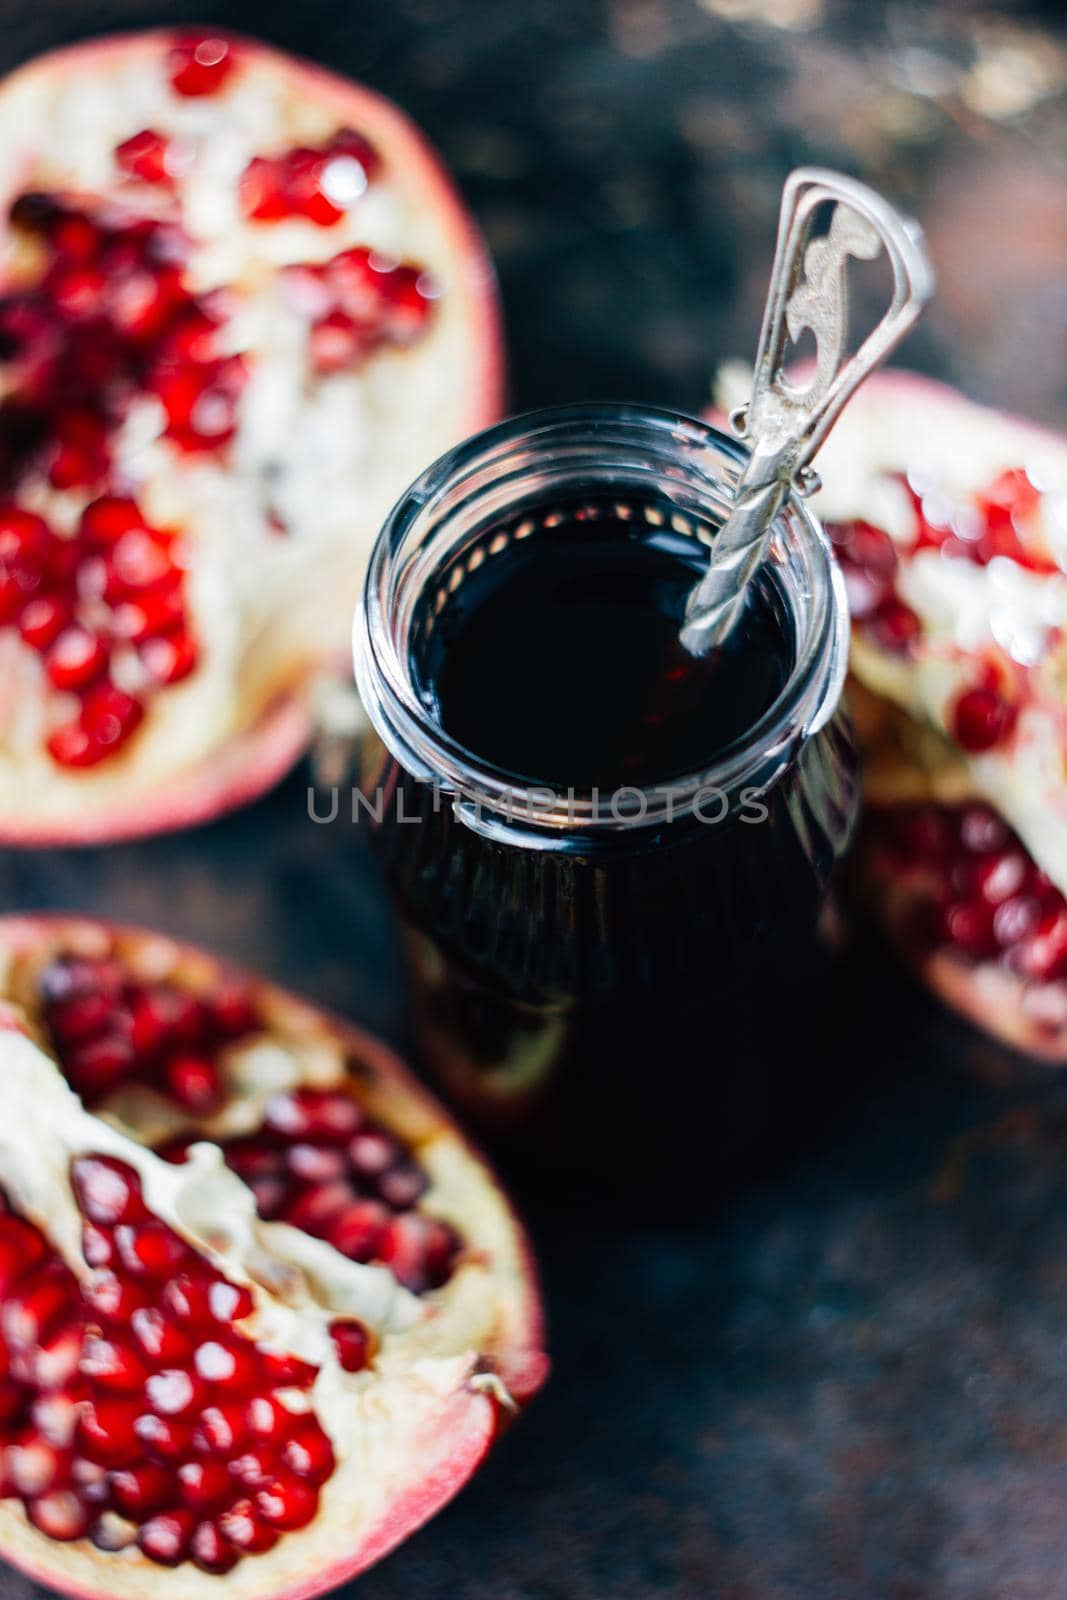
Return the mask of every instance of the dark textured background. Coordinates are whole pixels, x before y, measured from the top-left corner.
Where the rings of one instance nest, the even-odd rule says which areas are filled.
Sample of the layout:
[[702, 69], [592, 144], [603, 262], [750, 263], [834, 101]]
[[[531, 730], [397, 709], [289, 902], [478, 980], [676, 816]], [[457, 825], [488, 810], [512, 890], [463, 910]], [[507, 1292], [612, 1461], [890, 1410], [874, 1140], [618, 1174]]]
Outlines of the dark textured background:
[[[857, 948], [827, 1004], [837, 1008], [839, 1098], [787, 1172], [735, 1196], [712, 1217], [652, 1226], [638, 1185], [628, 1209], [573, 1213], [544, 1192], [526, 1196], [548, 1283], [556, 1373], [550, 1388], [460, 1501], [358, 1586], [374, 1600], [1067, 1600], [1067, 1098], [938, 1015], [878, 954]], [[1066, 46], [1061, 5], [836, 4], [831, 0], [378, 0], [235, 0], [199, 8], [204, 19], [245, 28], [374, 83], [412, 111], [447, 156], [491, 241], [505, 293], [515, 406], [606, 395], [699, 409], [717, 360], [752, 350], [781, 179], [799, 159], [816, 159], [862, 172], [922, 215], [940, 271], [941, 297], [908, 359], [1045, 420], [1067, 422]], [[0, 890], [8, 907], [63, 906], [141, 920], [205, 942], [402, 1038], [403, 1003], [395, 941], [363, 842], [348, 828], [310, 823], [303, 772], [251, 811], [185, 837], [103, 852], [0, 858]], [[2, 64], [91, 31], [185, 19], [161, 0], [3, 0]], [[24, 1600], [32, 1586], [5, 1575], [0, 1593]], [[807, 1070], [801, 1029], [795, 1071]]]

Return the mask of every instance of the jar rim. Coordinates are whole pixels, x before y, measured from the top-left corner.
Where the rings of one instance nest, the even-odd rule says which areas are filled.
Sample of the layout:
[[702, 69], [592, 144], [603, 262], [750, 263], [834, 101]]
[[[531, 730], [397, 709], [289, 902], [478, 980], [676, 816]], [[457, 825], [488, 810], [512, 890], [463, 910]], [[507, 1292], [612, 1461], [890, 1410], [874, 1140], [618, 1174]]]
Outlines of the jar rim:
[[743, 786], [765, 790], [793, 759], [800, 745], [825, 725], [837, 707], [847, 670], [848, 609], [842, 577], [819, 521], [793, 494], [773, 524], [779, 579], [788, 553], [792, 586], [779, 583], [796, 620], [800, 601], [807, 606], [790, 673], [772, 703], [747, 731], [698, 771], [665, 784], [628, 786], [607, 796], [506, 774], [451, 737], [416, 693], [406, 642], [414, 598], [402, 586], [411, 575], [409, 541], [418, 549], [433, 530], [435, 512], [445, 521], [474, 505], [487, 486], [520, 481], [525, 461], [553, 461], [547, 450], [600, 451], [615, 446], [653, 451], [675, 484], [711, 494], [728, 490], [748, 458], [745, 446], [704, 421], [664, 409], [626, 404], [576, 404], [540, 409], [515, 416], [465, 440], [430, 464], [394, 506], [375, 541], [352, 631], [356, 679], [369, 719], [386, 747], [411, 775], [440, 787], [463, 821], [485, 833], [603, 833], [674, 820], [710, 791], [735, 796]]

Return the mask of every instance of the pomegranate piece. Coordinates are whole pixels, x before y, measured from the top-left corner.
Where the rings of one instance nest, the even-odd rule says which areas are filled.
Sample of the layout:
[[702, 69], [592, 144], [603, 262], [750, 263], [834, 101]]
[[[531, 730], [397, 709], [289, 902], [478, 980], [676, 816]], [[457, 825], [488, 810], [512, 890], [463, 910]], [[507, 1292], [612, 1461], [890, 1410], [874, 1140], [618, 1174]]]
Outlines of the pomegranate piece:
[[[0, 497], [28, 517], [44, 509], [57, 565], [0, 557], [0, 624], [45, 660], [70, 629], [87, 629], [108, 651], [103, 676], [138, 699], [140, 716], [99, 736], [65, 697], [86, 693], [85, 683], [59, 688], [26, 669], [43, 714], [20, 719], [17, 759], [35, 758], [34, 737], [51, 758], [46, 804], [27, 805], [17, 771], [0, 797], [0, 835], [42, 842], [93, 841], [200, 821], [261, 791], [291, 765], [310, 734], [303, 689], [346, 637], [360, 572], [352, 560], [414, 469], [499, 413], [495, 294], [481, 245], [436, 164], [397, 111], [358, 87], [210, 27], [172, 32], [124, 37], [85, 57], [52, 56], [23, 70], [8, 99], [27, 159], [14, 164], [0, 204], [17, 239], [0, 286]], [[334, 549], [335, 517], [318, 517], [300, 442], [326, 376], [352, 377], [393, 347], [411, 355], [388, 366], [368, 418], [375, 439], [346, 442], [346, 430], [330, 430], [328, 483], [354, 470], [366, 476], [346, 549]], [[121, 555], [70, 526], [87, 500], [188, 506], [186, 560], [218, 571], [233, 607], [208, 602], [215, 588], [175, 578], [176, 597], [159, 600], [154, 579], [127, 570], [127, 558], [159, 562], [142, 538]], [[362, 294], [351, 287], [360, 272], [311, 262], [307, 276], [322, 288], [318, 307], [278, 346], [278, 287], [301, 270], [310, 232], [359, 249], [360, 201], [370, 185], [383, 189], [400, 260], [372, 259]], [[242, 573], [263, 571], [265, 598], [288, 587], [273, 582], [283, 532], [300, 532], [314, 522], [297, 564], [335, 563], [326, 609], [303, 640], [269, 624]], [[274, 394], [279, 380], [295, 398], [293, 425], [271, 448], [273, 493], [262, 494], [262, 410], [246, 405], [250, 381]], [[201, 226], [202, 171], [215, 149], [244, 149], [220, 202], [219, 225]], [[217, 674], [219, 716], [186, 720], [172, 688]], [[424, 337], [434, 326], [436, 281], [446, 284], [464, 336], [453, 343]], [[48, 113], [69, 74], [85, 81], [85, 94], [69, 97], [67, 138], [54, 148]], [[226, 494], [196, 490], [200, 470], [228, 475], [245, 516], [219, 516]], [[138, 737], [140, 725], [167, 719], [173, 704], [180, 739]], [[203, 635], [223, 615], [236, 631], [233, 654]], [[240, 527], [249, 562], [217, 559]], [[249, 130], [274, 126], [275, 140], [248, 148]], [[262, 651], [244, 650], [243, 628], [265, 640]], [[92, 772], [112, 765], [112, 784]]]
[[[498, 1432], [498, 1383], [521, 1404], [543, 1377], [521, 1241], [478, 1163], [440, 1111], [379, 1045], [290, 998], [154, 937], [75, 922], [36, 925], [10, 919], [0, 925], [8, 987], [67, 1058], [113, 1035], [150, 1052], [136, 1070], [157, 1073], [166, 1060], [214, 1053], [215, 1042], [265, 1033], [256, 1058], [293, 1072], [293, 1085], [252, 1108], [233, 1103], [255, 1077], [222, 1075], [233, 1125], [255, 1128], [234, 1145], [245, 1171], [274, 1172], [294, 1194], [322, 1179], [309, 1153], [343, 1165], [350, 1193], [401, 1173], [406, 1211], [369, 1197], [351, 1201], [376, 1207], [378, 1234], [405, 1218], [410, 1259], [428, 1282], [449, 1271], [458, 1241], [411, 1199], [424, 1137], [461, 1197], [477, 1242], [466, 1246], [463, 1283], [442, 1282], [440, 1306], [420, 1308], [380, 1273], [371, 1278], [334, 1257], [310, 1301], [294, 1263], [327, 1259], [280, 1230], [248, 1224], [236, 1180], [198, 1148], [196, 1173], [160, 1161], [78, 1107], [57, 1072], [23, 1036], [9, 1030], [0, 1081], [40, 1104], [42, 1137], [54, 1126], [64, 1157], [0, 1171], [10, 1187], [0, 1211], [0, 1547], [60, 1587], [84, 1570], [121, 1600], [158, 1588], [177, 1595], [240, 1564], [240, 1585], [277, 1600], [299, 1580], [309, 1595], [355, 1574], [453, 1494]], [[58, 1174], [55, 1235], [76, 1265], [79, 1222], [88, 1271], [76, 1277], [27, 1215], [52, 1170]], [[480, 1347], [472, 1348], [469, 1319], [448, 1314], [445, 1296], [471, 1306], [481, 1276]], [[353, 1313], [370, 1289], [386, 1308], [372, 1329]], [[405, 1373], [406, 1328], [418, 1318], [415, 1370]], [[218, 1204], [203, 1205], [202, 1176], [218, 1186]], [[136, 1126], [140, 1101], [128, 1094], [121, 1105]], [[26, 1053], [43, 1068], [40, 1082], [27, 1076]], [[331, 1089], [322, 1083], [332, 1059], [341, 1080]], [[192, 1113], [185, 1148], [203, 1131]], [[420, 1130], [414, 1146], [392, 1128], [396, 1128]], [[79, 1149], [63, 1182], [67, 1150]]]

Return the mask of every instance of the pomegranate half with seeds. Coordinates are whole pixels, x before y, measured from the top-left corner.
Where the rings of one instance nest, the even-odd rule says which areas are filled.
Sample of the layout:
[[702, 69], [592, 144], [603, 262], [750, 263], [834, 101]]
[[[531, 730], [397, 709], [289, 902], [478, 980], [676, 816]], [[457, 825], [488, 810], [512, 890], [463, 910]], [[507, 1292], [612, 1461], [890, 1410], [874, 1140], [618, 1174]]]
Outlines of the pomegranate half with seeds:
[[872, 379], [851, 403], [818, 461], [824, 486], [815, 503], [837, 548], [853, 609], [852, 702], [864, 752], [868, 807], [861, 845], [861, 880], [899, 947], [931, 987], [970, 1019], [1015, 1047], [1054, 1061], [1067, 1058], [1067, 440], [981, 407], [950, 389], [895, 371]]
[[76, 1595], [204, 1595], [220, 1580], [235, 1597], [312, 1596], [361, 1571], [423, 1522], [467, 1480], [506, 1420], [533, 1395], [545, 1377], [540, 1307], [525, 1240], [487, 1171], [438, 1108], [380, 1043], [285, 994], [159, 936], [76, 919], [0, 918], [0, 1554], [42, 1581]]
[[479, 238], [432, 154], [401, 113], [367, 90], [244, 39], [159, 31], [83, 44], [30, 63], [0, 85], [0, 840], [29, 843], [107, 840], [192, 823], [258, 793], [286, 770], [309, 739], [316, 681], [343, 660], [366, 551], [396, 494], [445, 447], [496, 418], [500, 407], [499, 331], [493, 276]]

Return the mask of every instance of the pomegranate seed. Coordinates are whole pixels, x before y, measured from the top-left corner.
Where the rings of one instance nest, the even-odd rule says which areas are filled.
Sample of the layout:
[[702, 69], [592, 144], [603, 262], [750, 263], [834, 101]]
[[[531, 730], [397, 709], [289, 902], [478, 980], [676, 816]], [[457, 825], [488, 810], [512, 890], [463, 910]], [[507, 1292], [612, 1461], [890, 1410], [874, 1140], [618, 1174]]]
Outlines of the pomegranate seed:
[[102, 755], [122, 745], [141, 723], [145, 709], [139, 700], [104, 680], [88, 691], [83, 702], [81, 723]]
[[195, 668], [199, 658], [198, 646], [186, 632], [147, 638], [139, 648], [140, 657], [146, 669], [157, 683], [164, 685], [174, 684], [188, 677]]
[[115, 1240], [119, 1255], [128, 1271], [137, 1276], [141, 1275], [158, 1279], [166, 1278], [178, 1267], [188, 1254], [186, 1244], [169, 1228], [153, 1218], [135, 1227], [120, 1226], [115, 1232]]
[[427, 1188], [427, 1178], [413, 1163], [401, 1162], [382, 1175], [377, 1188], [381, 1197], [392, 1209], [405, 1210], [415, 1205]]
[[1015, 895], [1025, 882], [1027, 871], [1027, 859], [1020, 850], [1010, 848], [992, 854], [969, 865], [969, 875], [982, 898], [989, 904], [995, 906]]
[[384, 1227], [389, 1220], [389, 1213], [386, 1207], [376, 1200], [358, 1201], [346, 1207], [330, 1221], [326, 1234], [327, 1241], [343, 1255], [353, 1260], [366, 1263], [377, 1255]]
[[288, 1149], [285, 1162], [293, 1176], [307, 1183], [322, 1183], [341, 1178], [345, 1175], [348, 1169], [348, 1163], [345, 1152], [341, 1149], [304, 1144], [295, 1144]]
[[38, 1395], [33, 1404], [31, 1415], [32, 1423], [46, 1442], [60, 1450], [69, 1448], [74, 1438], [81, 1407], [80, 1395], [60, 1389]]
[[219, 1516], [218, 1522], [223, 1535], [234, 1548], [246, 1553], [262, 1553], [273, 1548], [277, 1541], [278, 1535], [258, 1518], [252, 1502], [248, 1499], [240, 1499]]
[[175, 580], [179, 575], [173, 559], [169, 537], [142, 527], [131, 529], [121, 535], [115, 545], [110, 558], [110, 576], [107, 591], [108, 598], [124, 598], [132, 591], [150, 590]]
[[68, 1542], [83, 1537], [88, 1530], [91, 1519], [89, 1510], [72, 1490], [59, 1490], [27, 1501], [26, 1510], [28, 1519], [41, 1533], [54, 1540]]
[[137, 1530], [129, 1521], [113, 1512], [105, 1511], [90, 1528], [89, 1537], [92, 1543], [97, 1549], [109, 1553], [114, 1553], [126, 1549], [135, 1542]]
[[101, 675], [108, 661], [108, 648], [102, 639], [79, 624], [73, 624], [61, 632], [46, 656], [45, 665], [48, 677], [56, 688], [66, 691], [75, 691], [85, 688]]
[[19, 1218], [6, 1214], [0, 1220], [0, 1299], [6, 1300], [14, 1285], [41, 1262], [45, 1254], [44, 1242], [38, 1230]]
[[198, 1114], [206, 1114], [216, 1109], [221, 1102], [221, 1086], [216, 1068], [211, 1061], [192, 1056], [178, 1056], [169, 1061], [165, 1071], [167, 1088], [173, 1099], [184, 1108]]
[[180, 1323], [190, 1322], [201, 1326], [212, 1319], [209, 1303], [210, 1281], [205, 1277], [195, 1277], [188, 1273], [179, 1273], [163, 1287], [161, 1301], [165, 1313]]
[[116, 1510], [132, 1518], [144, 1519], [163, 1508], [174, 1497], [174, 1482], [171, 1474], [158, 1464], [146, 1462], [132, 1467], [114, 1471], [109, 1475], [108, 1484], [112, 1502]]
[[[316, 1486], [323, 1484], [332, 1474], [335, 1464], [334, 1452], [327, 1436], [314, 1417], [304, 1417], [298, 1422], [293, 1432], [282, 1448], [281, 1457], [282, 1464], [296, 1477]], [[345, 1370], [358, 1370], [353, 1367]]]
[[139, 1403], [126, 1398], [97, 1396], [87, 1402], [79, 1418], [78, 1439], [82, 1453], [92, 1462], [105, 1467], [123, 1467], [137, 1464], [142, 1449], [134, 1428], [139, 1412]]
[[41, 1391], [61, 1388], [71, 1380], [78, 1371], [82, 1348], [81, 1329], [75, 1324], [71, 1324], [51, 1334], [36, 1350], [32, 1351], [25, 1379]]
[[229, 41], [221, 36], [189, 36], [177, 40], [169, 52], [168, 63], [170, 82], [175, 91], [184, 97], [200, 97], [216, 93], [230, 77], [236, 65], [235, 53]]
[[416, 1293], [440, 1286], [446, 1279], [451, 1269], [458, 1242], [452, 1230], [440, 1220], [415, 1213], [404, 1213], [392, 1218], [384, 1231], [377, 1258], [390, 1267], [399, 1282]]
[[48, 595], [30, 599], [24, 607], [19, 620], [19, 631], [23, 640], [35, 650], [42, 652], [50, 648], [61, 633], [69, 626], [72, 616], [72, 607], [70, 601], [64, 597]]
[[400, 1153], [396, 1141], [380, 1130], [368, 1130], [356, 1135], [348, 1146], [348, 1155], [353, 1167], [361, 1177], [375, 1179], [385, 1172], [397, 1159]]
[[342, 371], [356, 364], [365, 353], [374, 338], [368, 338], [367, 330], [342, 311], [333, 310], [313, 324], [309, 337], [309, 355], [313, 369], [323, 375]]
[[282, 1437], [292, 1425], [294, 1414], [273, 1397], [258, 1396], [249, 1401], [244, 1411], [239, 1431], [249, 1433], [258, 1439], [265, 1441]]
[[192, 1437], [193, 1449], [204, 1455], [228, 1454], [239, 1448], [244, 1441], [249, 1427], [246, 1412], [251, 1415], [253, 1406], [271, 1408], [275, 1403], [265, 1398], [257, 1398], [245, 1408], [238, 1402], [222, 1402], [205, 1408], [198, 1418]]
[[922, 631], [921, 621], [913, 610], [893, 595], [883, 601], [866, 625], [873, 638], [885, 649], [894, 653], [905, 653]]
[[1035, 933], [1041, 918], [1041, 906], [1038, 900], [1030, 896], [1017, 896], [1006, 900], [998, 906], [994, 914], [993, 926], [995, 936], [1002, 949], [1011, 949]]
[[83, 1287], [83, 1296], [89, 1308], [103, 1319], [124, 1326], [131, 1324], [134, 1314], [145, 1308], [144, 1296], [140, 1290], [110, 1269], [104, 1268], [96, 1271]]
[[1040, 502], [1040, 493], [1024, 468], [1010, 468], [1004, 470], [987, 489], [981, 499], [988, 516], [998, 509], [1012, 517], [1032, 511]]
[[221, 1575], [231, 1570], [238, 1560], [239, 1555], [223, 1536], [218, 1525], [212, 1521], [204, 1521], [198, 1525], [193, 1534], [190, 1546], [190, 1553], [195, 1564], [206, 1573]]
[[267, 1485], [271, 1480], [274, 1470], [274, 1457], [261, 1449], [245, 1450], [241, 1455], [232, 1459], [229, 1465], [230, 1475], [247, 1489], [255, 1489]]
[[122, 171], [130, 176], [152, 184], [168, 184], [175, 174], [173, 168], [174, 164], [168, 141], [160, 134], [151, 129], [145, 129], [117, 145], [115, 152], [116, 162]]
[[57, 765], [74, 769], [92, 766], [101, 759], [105, 753], [79, 721], [62, 726], [51, 733], [46, 742], [47, 751]]
[[361, 1109], [352, 1097], [334, 1092], [307, 1089], [286, 1092], [272, 1097], [265, 1109], [265, 1127], [289, 1137], [313, 1142], [344, 1143], [357, 1131], [364, 1119]]
[[145, 1556], [161, 1565], [176, 1566], [184, 1559], [189, 1549], [195, 1525], [195, 1517], [187, 1509], [165, 1512], [151, 1518], [141, 1526], [137, 1536], [137, 1544]]
[[81, 1044], [68, 1053], [65, 1064], [66, 1074], [72, 1086], [88, 1104], [93, 1104], [105, 1096], [132, 1071], [135, 1061], [131, 1043], [126, 1035], [111, 1031], [106, 1034]]
[[966, 953], [978, 959], [989, 957], [996, 953], [996, 943], [992, 928], [992, 917], [988, 908], [963, 902], [959, 902], [949, 907], [945, 915], [945, 928], [950, 941]]
[[291, 1531], [306, 1526], [315, 1516], [318, 1506], [318, 1494], [315, 1488], [295, 1478], [278, 1474], [255, 1492], [254, 1502], [258, 1515], [267, 1523], [279, 1531]]
[[110, 1339], [98, 1336], [90, 1336], [85, 1340], [81, 1360], [81, 1373], [102, 1389], [128, 1393], [141, 1391], [149, 1371], [135, 1351]]
[[123, 602], [114, 611], [114, 624], [116, 633], [134, 643], [141, 643], [180, 627], [185, 611], [183, 598], [179, 592], [165, 590], [143, 595], [139, 600]]
[[272, 1387], [306, 1389], [312, 1386], [317, 1376], [317, 1368], [297, 1357], [287, 1353], [281, 1353], [264, 1350], [260, 1352], [261, 1370]]
[[161, 1366], [172, 1366], [187, 1359], [191, 1355], [192, 1343], [186, 1334], [166, 1318], [157, 1306], [147, 1305], [138, 1308], [133, 1312], [130, 1323], [131, 1331], [144, 1355], [155, 1364]]
[[207, 1293], [207, 1304], [210, 1315], [217, 1320], [223, 1322], [234, 1322], [250, 1317], [254, 1309], [254, 1299], [250, 1290], [245, 1286], [232, 1284], [224, 1280], [216, 1280], [210, 1284]]
[[218, 1460], [208, 1459], [184, 1463], [178, 1470], [177, 1476], [183, 1502], [195, 1511], [204, 1511], [217, 1507], [232, 1496], [232, 1479], [225, 1465]]
[[1002, 820], [988, 807], [978, 803], [965, 808], [960, 819], [960, 835], [965, 848], [976, 853], [984, 853], [1002, 849], [1009, 841], [1009, 832]]
[[246, 1390], [255, 1378], [256, 1363], [250, 1346], [243, 1342], [232, 1346], [225, 1345], [217, 1340], [209, 1340], [198, 1346], [194, 1354], [194, 1364], [197, 1374], [205, 1383], [230, 1385], [239, 1390]]
[[359, 1322], [349, 1319], [339, 1319], [331, 1323], [330, 1332], [340, 1365], [346, 1372], [356, 1372], [364, 1369], [368, 1364], [370, 1351], [370, 1337], [366, 1328]]
[[324, 1237], [333, 1218], [346, 1209], [357, 1198], [353, 1189], [346, 1181], [339, 1181], [313, 1188], [307, 1188], [283, 1208], [282, 1219], [291, 1225], [317, 1237]]
[[39, 1347], [48, 1335], [69, 1312], [72, 1296], [72, 1284], [68, 1271], [50, 1262], [21, 1280], [0, 1307], [0, 1331], [9, 1351]]
[[212, 1019], [217, 1030], [228, 1039], [238, 1038], [257, 1029], [258, 1019], [255, 1009], [244, 988], [235, 983], [218, 989], [211, 1002]]
[[114, 1002], [112, 997], [101, 993], [89, 993], [58, 1005], [51, 1009], [48, 1016], [49, 1027], [53, 1037], [61, 1047], [68, 1047], [100, 1034], [111, 1023], [114, 1012]]
[[964, 692], [957, 700], [951, 712], [950, 723], [951, 732], [962, 749], [969, 753], [980, 753], [990, 750], [1008, 738], [1015, 725], [1017, 710], [993, 689], [975, 688]]
[[62, 1476], [63, 1466], [59, 1452], [43, 1440], [29, 1435], [23, 1435], [4, 1448], [4, 1469], [9, 1482], [19, 1495], [26, 1497], [44, 1493], [55, 1486]]
[[[7, 1425], [11, 1423], [25, 1410], [25, 1388], [21, 1382], [6, 1378], [0, 1381], [0, 1423]], [[3, 1480], [2, 1462], [0, 1463], [0, 1488]]]
[[92, 1268], [109, 1268], [114, 1260], [115, 1253], [112, 1235], [108, 1231], [97, 1228], [92, 1224], [87, 1223], [83, 1229], [82, 1251], [87, 1263]]
[[169, 1464], [186, 1456], [192, 1448], [192, 1429], [186, 1424], [169, 1417], [162, 1417], [149, 1412], [136, 1418], [134, 1429], [139, 1444], [148, 1458], [162, 1464]]
[[1022, 969], [1029, 976], [1046, 983], [1067, 977], [1067, 908], [1062, 905], [1043, 914], [1033, 935], [1025, 944], [1020, 952]]
[[281, 1180], [267, 1179], [252, 1180], [250, 1184], [255, 1200], [257, 1211], [263, 1220], [271, 1221], [279, 1218], [286, 1195], [286, 1186]]
[[52, 299], [62, 314], [73, 319], [86, 319], [99, 313], [107, 287], [106, 279], [98, 269], [89, 267], [75, 268], [50, 274], [49, 287]]
[[115, 545], [124, 534], [136, 529], [144, 529], [144, 519], [135, 500], [110, 494], [98, 497], [89, 502], [82, 513], [79, 524], [80, 535], [88, 546], [106, 549]]
[[91, 960], [69, 955], [63, 955], [50, 962], [41, 974], [38, 981], [41, 998], [48, 1005], [99, 993], [117, 997], [125, 982], [125, 974], [117, 962], [100, 959]]
[[165, 1418], [186, 1417], [191, 1413], [202, 1411], [206, 1398], [203, 1384], [182, 1368], [162, 1370], [151, 1375], [145, 1385], [145, 1396], [151, 1408], [157, 1415]]
[[130, 1167], [114, 1158], [98, 1156], [83, 1156], [71, 1163], [71, 1178], [79, 1208], [88, 1220], [103, 1227], [109, 1227], [142, 1221], [147, 1215], [142, 1199], [140, 1181]]

